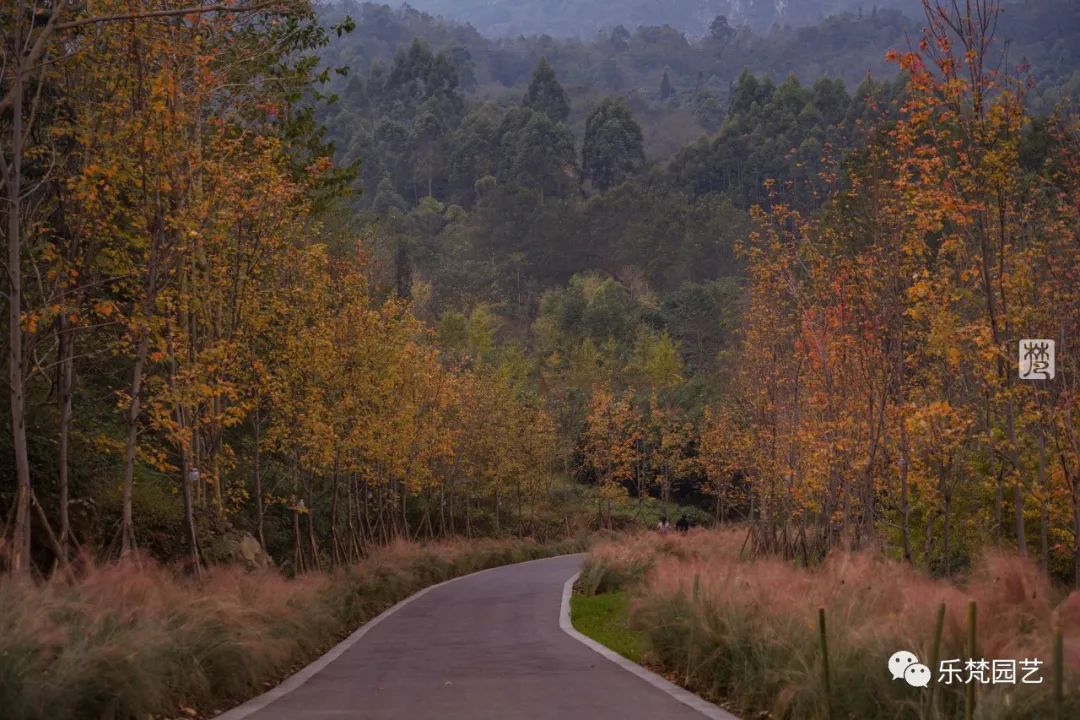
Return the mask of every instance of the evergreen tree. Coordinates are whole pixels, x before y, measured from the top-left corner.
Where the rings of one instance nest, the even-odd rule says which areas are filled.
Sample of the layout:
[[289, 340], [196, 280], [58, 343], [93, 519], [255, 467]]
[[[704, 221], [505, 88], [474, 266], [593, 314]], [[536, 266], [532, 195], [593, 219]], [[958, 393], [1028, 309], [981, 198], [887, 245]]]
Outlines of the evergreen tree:
[[502, 174], [507, 181], [516, 183], [523, 187], [538, 190], [541, 205], [545, 196], [564, 196], [577, 182], [576, 154], [573, 136], [563, 123], [552, 121], [546, 114], [525, 108], [517, 108], [510, 111], [504, 119], [501, 130], [502, 140], [501, 154], [503, 163]]
[[735, 29], [731, 27], [726, 17], [722, 15], [717, 15], [710, 25], [709, 32], [709, 38], [722, 47], [735, 37], [736, 33]]
[[621, 183], [643, 166], [645, 160], [643, 134], [641, 129], [622, 100], [606, 98], [590, 114], [587, 120], [583, 148], [583, 171], [597, 189], [604, 190]]
[[544, 114], [554, 122], [565, 122], [569, 116], [570, 107], [566, 93], [556, 77], [554, 71], [543, 56], [537, 65], [526, 93], [523, 99], [523, 105]]

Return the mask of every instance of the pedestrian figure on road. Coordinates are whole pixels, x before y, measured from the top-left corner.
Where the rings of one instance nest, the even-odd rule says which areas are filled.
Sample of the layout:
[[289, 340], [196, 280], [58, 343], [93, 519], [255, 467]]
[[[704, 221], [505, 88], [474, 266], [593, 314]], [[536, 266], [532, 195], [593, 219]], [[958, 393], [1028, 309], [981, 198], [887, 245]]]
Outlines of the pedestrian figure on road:
[[662, 517], [657, 527], [657, 531], [662, 535], [666, 534], [670, 531], [670, 526], [666, 516]]
[[676, 529], [681, 533], [687, 533], [690, 527], [690, 523], [685, 513], [684, 512], [676, 524]]

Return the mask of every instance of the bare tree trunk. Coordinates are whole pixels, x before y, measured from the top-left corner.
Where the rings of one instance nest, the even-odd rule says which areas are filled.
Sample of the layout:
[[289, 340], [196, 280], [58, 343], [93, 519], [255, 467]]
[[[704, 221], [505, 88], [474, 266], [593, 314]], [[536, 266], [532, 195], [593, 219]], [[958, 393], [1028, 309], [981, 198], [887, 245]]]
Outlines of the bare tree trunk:
[[439, 491], [439, 505], [440, 527], [440, 536], [444, 539], [447, 535], [446, 506], [445, 484], [444, 480], [440, 478]]
[[133, 524], [133, 486], [135, 459], [137, 447], [139, 418], [141, 406], [141, 395], [144, 369], [149, 347], [149, 331], [144, 328], [138, 343], [136, 357], [132, 376], [131, 395], [126, 419], [127, 431], [123, 464], [121, 536], [121, 556], [126, 556], [136, 548]]
[[332, 565], [336, 566], [342, 563], [345, 553], [340, 538], [338, 526], [339, 475], [337, 458], [335, 458], [335, 467], [332, 482], [332, 497], [330, 513], [331, 535], [331, 557]]
[[304, 555], [302, 545], [300, 525], [300, 510], [302, 503], [300, 496], [299, 475], [299, 461], [294, 453], [292, 472], [292, 517], [294, 574], [302, 574], [305, 569]]
[[58, 455], [60, 533], [58, 540], [64, 563], [68, 559], [70, 536], [71, 532], [69, 506], [69, 458], [70, 430], [72, 414], [74, 336], [65, 313], [61, 312], [58, 322], [58, 347], [59, 359], [57, 383], [58, 389], [59, 422]]
[[356, 527], [357, 523], [357, 518], [354, 514], [355, 486], [355, 478], [350, 474], [346, 487], [346, 517], [348, 536], [347, 552], [346, 557], [348, 562], [353, 562], [357, 560], [359, 555], [359, 546]]
[[925, 525], [924, 554], [925, 569], [929, 572], [931, 569], [931, 554], [934, 544], [934, 524], [936, 520], [935, 516], [937, 513], [936, 509], [932, 508], [928, 512]]
[[1027, 548], [1024, 509], [1023, 481], [1017, 449], [1015, 426], [1015, 407], [1011, 395], [1007, 403], [1007, 433], [1009, 445], [1009, 458], [1015, 475], [1014, 479], [1013, 494], [1015, 518], [1015, 528], [1018, 551], [1023, 556], [1027, 556]]
[[314, 515], [310, 508], [307, 515], [308, 521], [308, 542], [312, 556], [311, 567], [317, 570], [321, 570], [321, 564], [319, 554], [318, 546], [315, 533], [314, 522]]
[[1073, 531], [1074, 585], [1080, 589], [1080, 472], [1079, 470], [1071, 482], [1073, 499], [1072, 505], [1073, 523]]
[[946, 577], [951, 577], [951, 559], [950, 554], [951, 550], [950, 546], [951, 532], [951, 493], [946, 493], [944, 497], [943, 546], [943, 551], [945, 574]]
[[995, 547], [1000, 547], [1002, 538], [1003, 522], [1002, 509], [1004, 502], [1004, 488], [1003, 481], [1004, 467], [1000, 464], [999, 466], [996, 478], [995, 501], [994, 517], [995, 521]]
[[305, 566], [301, 542], [301, 537], [299, 517], [299, 509], [293, 508], [292, 516], [293, 536], [293, 545], [294, 573], [298, 575], [304, 572]]
[[201, 565], [200, 552], [194, 517], [194, 504], [193, 491], [190, 472], [191, 468], [189, 453], [185, 450], [183, 454], [182, 472], [183, 476], [181, 481], [186, 527], [194, 572], [197, 576], [201, 576]]
[[909, 563], [912, 561], [910, 542], [910, 506], [908, 480], [908, 476], [910, 465], [910, 447], [909, 438], [906, 427], [906, 418], [902, 414], [900, 420], [900, 454], [901, 516], [902, 550], [904, 560]]
[[1048, 528], [1049, 524], [1049, 485], [1046, 470], [1046, 449], [1044, 428], [1040, 420], [1039, 429], [1038, 479], [1040, 491], [1040, 565], [1045, 570], [1049, 565]]
[[256, 521], [257, 539], [265, 551], [266, 545], [264, 533], [265, 515], [261, 469], [261, 410], [257, 401], [253, 416], [254, 448], [254, 489], [256, 508]]
[[23, 135], [24, 55], [18, 44], [23, 41], [24, 21], [27, 9], [24, 0], [19, 0], [15, 9], [14, 41], [16, 46], [12, 79], [12, 97], [11, 158], [10, 165], [2, 162], [8, 202], [7, 217], [8, 331], [9, 401], [10, 405], [13, 449], [15, 455], [16, 473], [15, 513], [11, 549], [8, 560], [10, 573], [28, 575], [30, 562], [30, 505], [31, 487], [26, 430], [21, 315], [22, 171]]
[[[471, 518], [470, 497], [467, 492], [465, 495], [465, 512], [466, 534], [466, 538], [471, 539], [472, 535], [471, 530]], [[1078, 563], [1080, 563], [1080, 559], [1078, 559]]]
[[522, 493], [519, 480], [515, 484], [515, 490], [518, 521], [518, 538], [524, 537], [523, 502]]

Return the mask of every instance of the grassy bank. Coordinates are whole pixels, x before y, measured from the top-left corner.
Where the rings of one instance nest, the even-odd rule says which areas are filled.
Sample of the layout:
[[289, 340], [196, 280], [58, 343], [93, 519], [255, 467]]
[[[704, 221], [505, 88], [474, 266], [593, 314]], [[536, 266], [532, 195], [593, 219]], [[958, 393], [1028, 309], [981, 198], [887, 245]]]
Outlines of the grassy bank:
[[363, 622], [423, 587], [478, 570], [536, 558], [580, 551], [585, 543], [577, 541], [544, 545], [516, 540], [475, 540], [423, 545], [402, 543], [379, 549], [361, 563], [329, 573], [313, 573], [289, 580], [275, 572], [251, 574], [232, 568], [214, 568], [198, 581], [153, 563], [99, 566], [73, 581], [54, 579], [34, 586], [0, 578], [0, 716], [7, 720], [94, 720], [211, 715], [260, 692], [321, 654]]
[[625, 592], [618, 591], [588, 596], [576, 594], [571, 597], [571, 620], [575, 629], [635, 662], [640, 662], [646, 646], [646, 640], [643, 634], [630, 626], [628, 611], [628, 598]]
[[[963, 718], [963, 685], [936, 684], [936, 716], [928, 705], [929, 691], [892, 680], [885, 667], [892, 652], [910, 650], [929, 665], [939, 604], [946, 605], [940, 658], [964, 658], [968, 600], [976, 600], [978, 613], [976, 659], [1042, 659], [1042, 684], [989, 684], [977, 686], [975, 718], [1054, 718], [1052, 628], [1060, 626], [1064, 634], [1065, 700], [1062, 717], [1080, 717], [1080, 594], [1056, 590], [1033, 564], [1017, 556], [987, 554], [960, 583], [935, 579], [902, 564], [867, 555], [835, 554], [824, 566], [807, 570], [773, 559], [739, 560], [744, 531], [715, 532], [699, 531], [684, 537], [646, 534], [593, 547], [578, 586], [584, 594], [629, 595], [626, 623], [646, 638], [645, 661], [699, 693], [728, 705], [745, 717], [826, 718], [830, 700], [833, 718]], [[826, 608], [832, 696], [825, 694], [817, 608]]]

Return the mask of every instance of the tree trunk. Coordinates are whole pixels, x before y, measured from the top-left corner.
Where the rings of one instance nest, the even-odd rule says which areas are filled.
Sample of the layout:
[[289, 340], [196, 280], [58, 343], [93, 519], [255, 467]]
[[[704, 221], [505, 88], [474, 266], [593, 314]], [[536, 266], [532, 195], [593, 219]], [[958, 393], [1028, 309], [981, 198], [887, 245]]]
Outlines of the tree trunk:
[[950, 554], [951, 550], [950, 546], [951, 532], [951, 494], [947, 493], [944, 497], [944, 505], [943, 510], [944, 514], [943, 529], [943, 550], [945, 577], [951, 577], [951, 559]]
[[305, 567], [300, 526], [300, 510], [299, 465], [298, 459], [294, 456], [292, 472], [292, 518], [294, 574], [303, 574]]
[[1003, 522], [1002, 509], [1004, 501], [1004, 487], [1003, 483], [1004, 467], [999, 464], [996, 480], [994, 517], [995, 521], [995, 547], [1000, 547], [1002, 536]]
[[447, 535], [446, 504], [445, 483], [444, 479], [440, 477], [439, 490], [439, 508], [440, 536], [444, 539]]
[[[22, 51], [15, 51], [12, 94], [11, 161], [5, 168], [8, 209], [7, 266], [8, 280], [8, 326], [9, 334], [8, 353], [9, 389], [13, 450], [15, 455], [16, 475], [15, 513], [11, 549], [8, 560], [10, 573], [15, 574], [28, 574], [30, 563], [30, 508], [31, 484], [26, 433], [21, 316], [21, 291], [22, 173], [24, 67]], [[24, 0], [19, 0], [15, 9], [14, 38], [21, 43], [26, 9]]]
[[144, 328], [139, 339], [132, 377], [131, 396], [126, 419], [127, 431], [123, 464], [121, 536], [121, 556], [125, 556], [135, 549], [132, 506], [134, 470], [136, 456], [143, 376], [149, 345], [149, 331]]
[[1040, 421], [1039, 432], [1038, 479], [1040, 491], [1040, 565], [1044, 570], [1048, 568], [1049, 562], [1048, 529], [1049, 523], [1049, 485], [1046, 470], [1046, 449], [1044, 429]]
[[345, 552], [340, 539], [340, 534], [338, 530], [338, 514], [339, 482], [338, 463], [335, 457], [335, 469], [333, 474], [332, 487], [332, 498], [330, 512], [331, 537], [330, 541], [331, 547], [331, 561], [334, 566], [341, 564], [344, 558]]
[[900, 437], [901, 443], [900, 450], [901, 454], [900, 463], [901, 509], [901, 526], [903, 559], [910, 564], [912, 560], [910, 544], [910, 506], [908, 480], [908, 475], [910, 464], [910, 447], [908, 434], [906, 428], [906, 418], [901, 414], [900, 423]]
[[1027, 555], [1026, 531], [1025, 526], [1023, 484], [1023, 480], [1019, 462], [1015, 429], [1015, 408], [1011, 395], [1007, 405], [1007, 430], [1009, 445], [1009, 458], [1015, 475], [1014, 480], [1013, 494], [1015, 518], [1015, 528], [1018, 551], [1023, 556]]
[[261, 546], [265, 549], [266, 545], [264, 533], [265, 517], [264, 502], [262, 485], [261, 464], [261, 417], [260, 406], [256, 404], [253, 418], [254, 446], [254, 489], [256, 508], [256, 523], [257, 537]]
[[931, 556], [934, 543], [934, 526], [937, 512], [933, 507], [928, 511], [925, 527], [924, 550], [924, 555], [925, 568], [927, 572], [931, 572]]
[[64, 563], [68, 558], [70, 537], [69, 488], [69, 447], [72, 410], [74, 338], [65, 312], [61, 311], [58, 324], [58, 345], [59, 361], [57, 378], [59, 415], [58, 460], [60, 536], [58, 540]]
[[[471, 539], [472, 535], [471, 530], [471, 516], [470, 497], [468, 493], [465, 494], [465, 512], [466, 534], [466, 538]], [[1078, 559], [1078, 563], [1080, 563], [1080, 559]]]
[[1078, 471], [1076, 477], [1072, 480], [1073, 492], [1073, 533], [1074, 579], [1074, 585], [1080, 589], [1080, 471]]
[[183, 476], [181, 481], [186, 527], [194, 572], [197, 576], [201, 576], [201, 563], [197, 532], [194, 517], [194, 502], [193, 491], [190, 473], [191, 466], [188, 452], [184, 450], [183, 455], [182, 471]]

